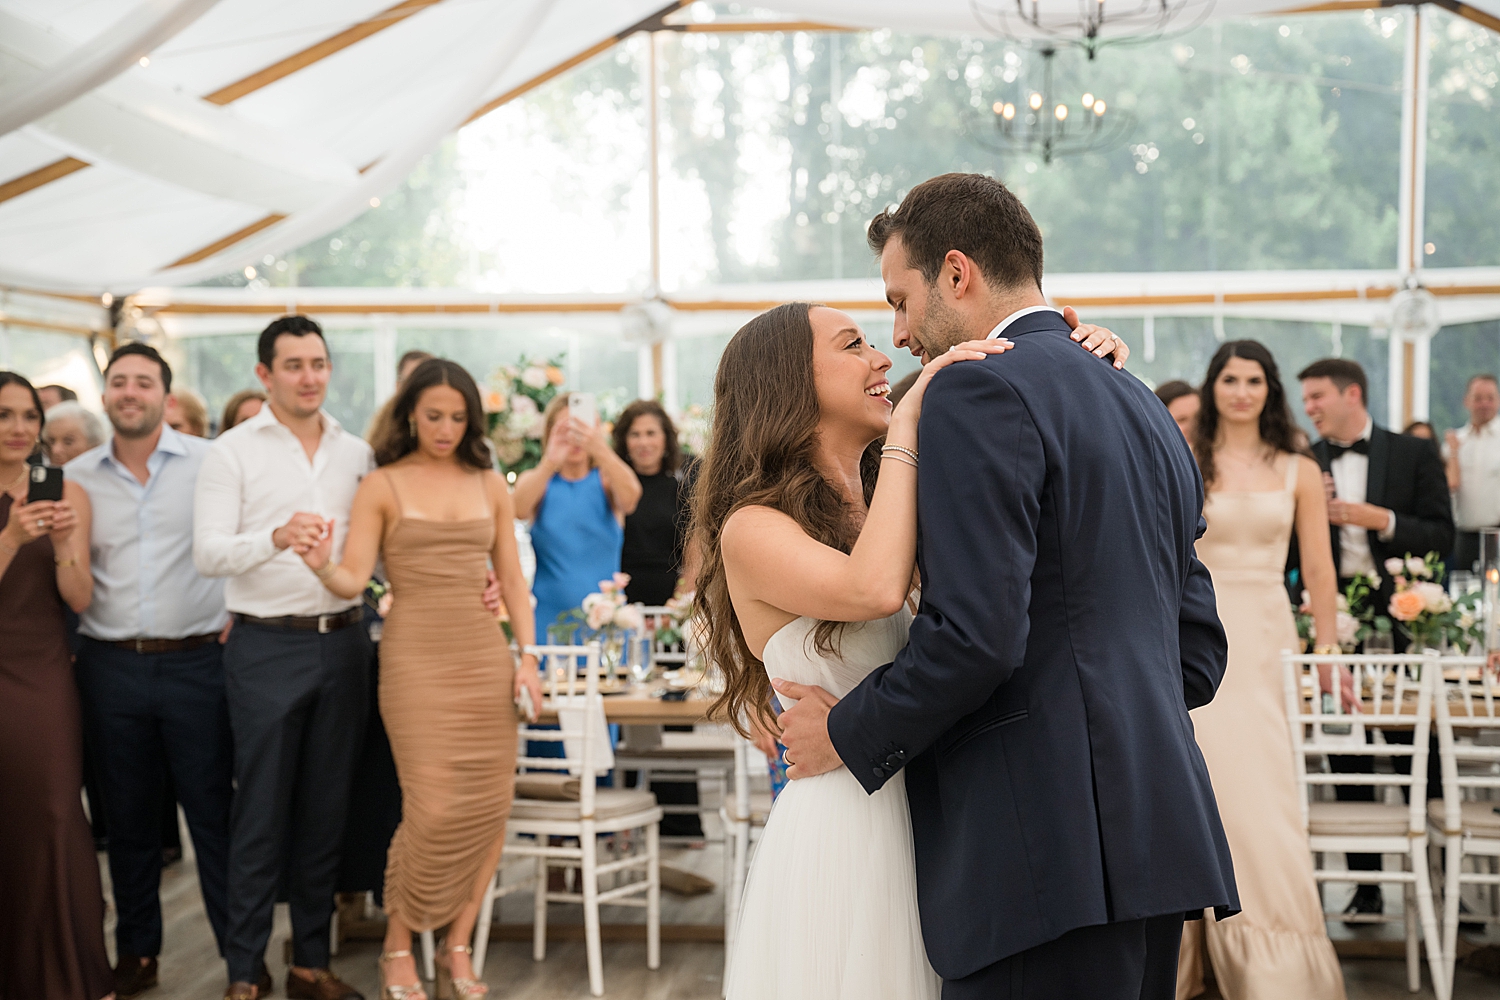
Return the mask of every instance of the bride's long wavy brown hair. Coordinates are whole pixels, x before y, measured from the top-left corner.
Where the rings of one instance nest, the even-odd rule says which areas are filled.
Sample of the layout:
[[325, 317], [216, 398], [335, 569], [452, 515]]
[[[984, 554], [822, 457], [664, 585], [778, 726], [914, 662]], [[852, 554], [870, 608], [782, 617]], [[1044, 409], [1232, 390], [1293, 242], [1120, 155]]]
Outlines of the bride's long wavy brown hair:
[[[698, 607], [704, 627], [704, 654], [726, 675], [726, 688], [710, 710], [748, 736], [746, 720], [754, 716], [776, 731], [769, 701], [773, 692], [762, 662], [750, 651], [730, 599], [720, 543], [723, 526], [734, 512], [747, 505], [769, 506], [789, 516], [815, 540], [848, 553], [852, 548], [860, 529], [859, 513], [814, 464], [819, 412], [813, 369], [813, 330], [809, 315], [812, 303], [796, 302], [775, 307], [743, 325], [725, 348], [716, 373], [711, 435], [693, 497], [693, 534], [702, 550], [702, 565], [696, 581]], [[879, 465], [878, 441], [866, 449], [861, 461], [864, 501], [871, 501]], [[814, 643], [820, 652], [833, 655], [843, 623], [824, 621], [815, 626]]]

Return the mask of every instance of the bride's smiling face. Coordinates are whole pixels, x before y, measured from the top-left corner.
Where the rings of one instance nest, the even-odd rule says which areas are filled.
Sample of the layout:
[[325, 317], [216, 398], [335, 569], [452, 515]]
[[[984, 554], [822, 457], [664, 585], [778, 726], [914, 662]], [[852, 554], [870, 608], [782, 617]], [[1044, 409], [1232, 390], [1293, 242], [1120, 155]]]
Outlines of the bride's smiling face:
[[820, 306], [810, 309], [809, 318], [813, 332], [813, 370], [821, 425], [842, 435], [865, 436], [866, 443], [886, 434], [893, 407], [889, 400], [890, 384], [886, 375], [891, 366], [890, 359], [869, 344], [864, 334], [850, 316], [838, 310]]

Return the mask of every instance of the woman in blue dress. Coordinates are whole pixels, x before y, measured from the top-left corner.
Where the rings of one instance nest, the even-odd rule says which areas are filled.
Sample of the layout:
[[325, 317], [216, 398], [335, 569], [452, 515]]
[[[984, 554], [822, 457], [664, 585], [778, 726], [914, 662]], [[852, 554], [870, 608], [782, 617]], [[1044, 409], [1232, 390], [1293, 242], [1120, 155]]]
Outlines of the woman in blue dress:
[[643, 490], [635, 473], [614, 451], [599, 427], [587, 425], [568, 413], [566, 393], [555, 398], [547, 408], [544, 435], [547, 444], [540, 464], [519, 477], [513, 494], [517, 518], [531, 519], [531, 540], [536, 559], [533, 593], [539, 642], [543, 641], [548, 627], [556, 624], [559, 615], [580, 606], [584, 597], [598, 590], [600, 581], [610, 580], [620, 568], [624, 518], [634, 511]]

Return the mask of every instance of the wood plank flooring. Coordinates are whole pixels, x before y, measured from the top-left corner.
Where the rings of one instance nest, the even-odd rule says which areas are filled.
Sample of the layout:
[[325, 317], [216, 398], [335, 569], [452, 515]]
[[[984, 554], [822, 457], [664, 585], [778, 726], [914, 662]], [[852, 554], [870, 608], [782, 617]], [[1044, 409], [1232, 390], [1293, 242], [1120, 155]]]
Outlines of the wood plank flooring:
[[[164, 936], [160, 985], [141, 1000], [217, 1000], [224, 993], [225, 971], [203, 912], [190, 848], [188, 857], [164, 871], [162, 885]], [[723, 945], [714, 943], [663, 943], [661, 969], [646, 970], [644, 942], [625, 940], [604, 944], [605, 996], [635, 1000], [718, 1000], [722, 989]], [[496, 1000], [582, 1000], [589, 997], [583, 943], [563, 931], [551, 938], [545, 962], [532, 962], [529, 942], [505, 940], [492, 941], [484, 975]], [[1349, 1000], [1397, 1000], [1433, 997], [1429, 985], [1419, 995], [1406, 992], [1404, 961], [1347, 958], [1342, 962]], [[333, 961], [333, 970], [372, 1000], [378, 1000], [377, 941], [346, 941]], [[686, 899], [663, 892], [663, 923], [708, 926], [722, 922], [722, 894], [717, 887], [713, 893]], [[723, 868], [717, 843], [698, 850], [665, 850], [663, 860], [721, 883]], [[1500, 980], [1460, 966], [1453, 1000], [1500, 1000]], [[279, 906], [267, 961], [276, 981], [275, 997], [284, 997], [282, 944], [291, 932], [284, 908]], [[530, 923], [530, 895], [520, 891], [497, 906], [496, 923]], [[554, 905], [549, 920], [554, 925], [581, 924], [580, 908]], [[606, 922], [634, 923], [643, 919], [642, 911], [616, 907], [605, 911]], [[1399, 927], [1360, 929], [1359, 936], [1399, 934]], [[113, 904], [108, 910], [106, 934], [113, 955]], [[1336, 939], [1351, 938], [1335, 923], [1331, 928]], [[1205, 1000], [1222, 1000], [1211, 985]], [[108, 897], [108, 870], [100, 857]], [[1387, 900], [1399, 907], [1399, 892]]]

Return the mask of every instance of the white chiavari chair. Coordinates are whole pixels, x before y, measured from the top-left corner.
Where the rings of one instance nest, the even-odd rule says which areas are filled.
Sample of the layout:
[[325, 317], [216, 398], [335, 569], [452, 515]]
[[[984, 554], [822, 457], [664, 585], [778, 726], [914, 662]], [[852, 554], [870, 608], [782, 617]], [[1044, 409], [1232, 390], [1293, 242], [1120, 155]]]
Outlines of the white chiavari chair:
[[[1441, 691], [1435, 702], [1444, 796], [1428, 802], [1429, 831], [1433, 846], [1445, 848], [1443, 899], [1443, 951], [1448, 981], [1452, 981], [1456, 957], [1461, 891], [1467, 885], [1488, 887], [1491, 914], [1463, 917], [1474, 922], [1495, 923], [1494, 908], [1500, 893], [1500, 791], [1500, 677], [1486, 667], [1485, 657], [1443, 657]], [[1463, 871], [1464, 860], [1470, 860], [1472, 871]]]
[[[718, 816], [722, 806], [728, 803], [730, 778], [735, 766], [734, 754], [738, 737], [729, 726], [698, 724], [692, 733], [663, 731], [661, 726], [627, 726], [615, 761], [618, 771], [638, 771], [638, 787], [649, 788], [651, 780], [675, 780], [698, 783], [701, 796], [705, 779], [712, 783], [716, 796], [693, 805], [661, 804], [665, 815], [698, 814], [702, 822], [706, 838], [711, 826], [708, 818]], [[664, 606], [638, 605], [649, 639], [648, 651], [653, 663], [660, 669], [676, 669], [686, 665], [685, 643], [667, 644], [656, 639], [658, 627], [670, 619], [672, 611]], [[725, 881], [732, 873], [729, 844], [725, 839]], [[664, 842], [694, 841], [701, 838], [666, 836]]]
[[[663, 814], [649, 790], [596, 787], [598, 776], [609, 773], [614, 765], [599, 689], [600, 644], [584, 646], [531, 646], [526, 650], [537, 654], [546, 694], [543, 710], [557, 713], [561, 727], [539, 731], [522, 721], [518, 731], [518, 775], [551, 774], [577, 779], [577, 798], [516, 798], [510, 813], [505, 858], [534, 858], [533, 959], [545, 959], [548, 903], [582, 904], [584, 911], [585, 941], [591, 995], [603, 996], [600, 907], [606, 905], [643, 907], [646, 911], [647, 966], [654, 970], [660, 966], [660, 897], [658, 824]], [[506, 893], [499, 891], [482, 910], [476, 927], [475, 970], [481, 975], [495, 898]], [[554, 868], [578, 868], [577, 891], [548, 889], [548, 871]], [[527, 757], [530, 742], [561, 743], [566, 757]], [[610, 859], [601, 861], [599, 837], [618, 834]], [[644, 841], [631, 836], [628, 847], [621, 847], [625, 834], [640, 832]], [[491, 890], [500, 890], [498, 871]]]
[[[1400, 854], [1403, 858], [1403, 869], [1353, 873], [1314, 868], [1318, 882], [1365, 882], [1400, 883], [1403, 888], [1409, 990], [1418, 992], [1421, 980], [1420, 942], [1425, 944], [1436, 1000], [1450, 1000], [1427, 860], [1427, 756], [1438, 658], [1434, 656], [1305, 656], [1283, 651], [1284, 690], [1301, 808], [1310, 850], [1317, 856], [1338, 853]], [[1390, 773], [1334, 774], [1327, 765], [1328, 755], [1365, 756], [1392, 763], [1405, 757], [1412, 763], [1408, 775], [1393, 766]], [[1377, 802], [1329, 801], [1316, 793], [1336, 786], [1365, 786], [1375, 788]], [[1366, 732], [1383, 728], [1404, 729], [1415, 733], [1412, 744], [1366, 741]], [[1346, 671], [1359, 702], [1358, 713], [1346, 712], [1340, 696], [1324, 697], [1324, 690], [1339, 691]], [[1410, 800], [1381, 801], [1386, 790], [1405, 792]], [[1320, 679], [1320, 668], [1330, 675], [1327, 681]], [[1370, 915], [1371, 920], [1394, 919]]]

